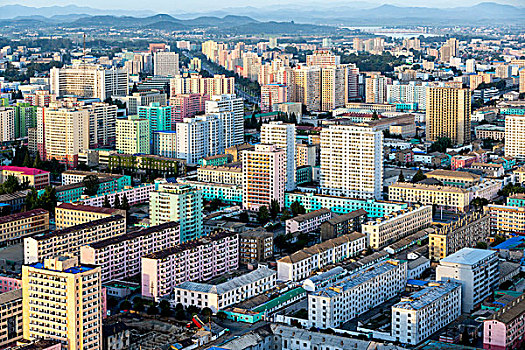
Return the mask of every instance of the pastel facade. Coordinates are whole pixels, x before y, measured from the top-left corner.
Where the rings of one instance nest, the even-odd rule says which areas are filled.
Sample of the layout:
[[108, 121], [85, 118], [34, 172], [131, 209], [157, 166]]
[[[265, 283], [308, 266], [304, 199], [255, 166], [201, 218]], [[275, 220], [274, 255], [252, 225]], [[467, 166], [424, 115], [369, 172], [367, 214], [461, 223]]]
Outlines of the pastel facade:
[[49, 212], [43, 209], [35, 209], [30, 211], [8, 215], [0, 217], [0, 245], [6, 245], [18, 242], [28, 236], [46, 232], [49, 228]]
[[55, 209], [55, 223], [56, 229], [61, 229], [86, 223], [92, 221], [116, 215], [120, 215], [126, 218], [126, 211], [118, 209], [97, 207], [85, 205], [68, 203], [60, 203]]
[[1, 183], [5, 182], [8, 176], [12, 176], [16, 177], [20, 184], [26, 183], [30, 186], [34, 187], [38, 190], [44, 188], [50, 184], [50, 173], [46, 171], [38, 169], [33, 168], [10, 166], [0, 166], [0, 181]]
[[307, 233], [312, 232], [318, 230], [323, 222], [332, 219], [333, 213], [329, 209], [324, 208], [297, 216], [293, 218], [286, 220], [286, 234], [291, 233], [298, 232]]

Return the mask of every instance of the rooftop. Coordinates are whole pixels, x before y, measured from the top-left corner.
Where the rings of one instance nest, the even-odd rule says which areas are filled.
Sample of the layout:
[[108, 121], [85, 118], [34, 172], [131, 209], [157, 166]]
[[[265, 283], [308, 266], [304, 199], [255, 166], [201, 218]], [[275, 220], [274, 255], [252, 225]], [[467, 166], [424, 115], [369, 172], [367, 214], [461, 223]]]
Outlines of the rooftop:
[[496, 312], [490, 319], [494, 319], [506, 324], [510, 323], [516, 319], [516, 318], [525, 313], [525, 296], [523, 295], [518, 298], [508, 305]]
[[397, 268], [401, 264], [405, 261], [393, 260], [394, 259], [380, 262], [372, 266], [365, 270], [355, 272], [331, 284], [312, 293], [312, 295], [331, 298], [346, 291], [362, 284], [379, 276]]
[[8, 171], [24, 173], [22, 174], [26, 175], [36, 175], [49, 174], [49, 172], [35, 168], [24, 167], [12, 166], [0, 166], [0, 170], [4, 170]]
[[455, 253], [444, 258], [440, 260], [440, 263], [457, 264], [470, 265], [474, 265], [483, 260], [491, 256], [495, 256], [496, 252], [494, 251], [481, 249], [469, 248], [463, 248]]
[[52, 270], [45, 268], [44, 264], [40, 262], [29, 265], [29, 266], [36, 269], [39, 269], [51, 271], [56, 271], [61, 273], [76, 274], [81, 273], [92, 270], [92, 269], [96, 267], [93, 266], [87, 265], [81, 265], [68, 268], [62, 271], [58, 270]]
[[445, 170], [441, 169], [437, 169], [432, 171], [425, 174], [428, 177], [435, 177], [446, 178], [459, 179], [473, 181], [478, 181], [481, 177], [468, 172], [459, 171]]
[[18, 299], [22, 299], [22, 289], [14, 289], [16, 290], [8, 291], [9, 292], [0, 293], [0, 305], [7, 304], [5, 303], [11, 302]]
[[392, 308], [396, 308], [408, 310], [418, 310], [427, 306], [449, 293], [458, 288], [461, 288], [461, 284], [453, 282], [436, 282], [434, 283], [429, 283], [427, 287], [422, 290], [416, 292], [405, 298], [402, 298], [400, 302], [392, 306]]
[[333, 225], [361, 216], [366, 216], [367, 212], [363, 209], [357, 209], [359, 210], [352, 211], [346, 214], [338, 215], [327, 221], [329, 223]]
[[74, 210], [92, 212], [106, 214], [113, 214], [122, 211], [118, 209], [108, 208], [106, 208], [93, 206], [78, 204], [66, 203], [62, 203], [56, 207], [57, 209]]
[[290, 220], [294, 220], [298, 222], [303, 222], [320, 216], [328, 214], [331, 212], [330, 210], [325, 208], [320, 208], [322, 209], [317, 210], [304, 214], [298, 215]]
[[50, 213], [46, 210], [42, 209], [35, 209], [25, 212], [17, 213], [0, 217], [0, 224], [3, 224], [9, 222], [26, 219], [34, 216], [38, 216], [48, 214]]
[[80, 231], [85, 229], [112, 222], [120, 221], [124, 221], [124, 217], [120, 215], [116, 215], [108, 217], [88, 222], [66, 228], [36, 235], [32, 237], [34, 239], [38, 241], [49, 239], [56, 236], [66, 235], [72, 232]]
[[470, 192], [465, 189], [449, 186], [434, 185], [424, 184], [417, 184], [402, 182], [397, 182], [390, 186], [390, 188], [399, 188], [414, 189], [434, 191], [459, 193], [466, 194]]
[[184, 282], [177, 287], [178, 288], [193, 291], [207, 293], [219, 294], [223, 294], [236, 289], [252, 283], [259, 280], [272, 276], [276, 276], [276, 271], [272, 270], [265, 266], [260, 266], [257, 270], [238, 277], [236, 277], [226, 282], [216, 285], [193, 282]]

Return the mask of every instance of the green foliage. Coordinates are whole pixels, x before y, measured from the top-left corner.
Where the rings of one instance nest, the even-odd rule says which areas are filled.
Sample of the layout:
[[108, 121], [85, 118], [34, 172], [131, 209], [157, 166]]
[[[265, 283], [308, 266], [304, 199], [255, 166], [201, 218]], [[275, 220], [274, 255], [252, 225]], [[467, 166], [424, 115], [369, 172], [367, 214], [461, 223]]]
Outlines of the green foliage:
[[204, 307], [206, 308], [203, 308], [201, 312], [202, 316], [207, 320], [203, 322], [205, 322], [211, 317], [213, 313], [211, 309], [208, 307]]
[[55, 207], [57, 203], [56, 192], [55, 188], [51, 186], [47, 186], [42, 194], [43, 195], [38, 196], [38, 192], [33, 188], [26, 198], [26, 205], [28, 211], [33, 209], [40, 208], [53, 212]]
[[272, 200], [270, 206], [270, 216], [272, 220], [275, 220], [281, 209], [279, 204], [277, 200], [273, 199]]
[[224, 311], [220, 311], [217, 313], [217, 317], [222, 320], [225, 320], [227, 317], [226, 313], [222, 312]]
[[520, 186], [522, 185], [517, 185], [509, 184], [505, 186], [498, 192], [498, 195], [502, 196], [507, 197], [512, 194], [523, 193], [525, 193], [525, 187]]
[[292, 215], [289, 209], [284, 209], [281, 216], [281, 220], [284, 221], [288, 220], [288, 219], [292, 218]]
[[118, 194], [115, 194], [113, 206], [116, 209], [121, 209], [121, 207], [120, 198]]
[[110, 96], [103, 101], [111, 105], [116, 105], [118, 109], [125, 109], [126, 107], [126, 103], [121, 101], [117, 99], [113, 100]]
[[296, 201], [294, 201], [291, 205], [291, 209], [293, 217], [297, 216], [298, 215], [305, 214], [306, 212], [305, 208], [304, 207], [300, 202]]
[[124, 194], [122, 198], [122, 203], [121, 201], [120, 209], [122, 209], [127, 211], [131, 208], [130, 207], [126, 194]]
[[487, 243], [482, 241], [480, 241], [476, 243], [476, 248], [481, 249], [487, 249], [488, 247]]
[[242, 222], [248, 223], [250, 221], [249, 218], [249, 214], [245, 211], [243, 211], [243, 212], [239, 214], [239, 220]]
[[442, 153], [446, 151], [446, 149], [452, 146], [452, 142], [450, 138], [446, 137], [441, 137], [430, 146], [430, 151], [433, 152], [440, 152]]
[[28, 183], [24, 183], [20, 184], [18, 180], [19, 179], [12, 175], [8, 175], [5, 181], [1, 184], [0, 185], [0, 194], [10, 194], [28, 188]]
[[398, 178], [398, 182], [405, 182], [405, 178], [402, 169], [401, 171]]
[[150, 315], [157, 315], [159, 312], [158, 308], [156, 306], [152, 305], [148, 307], [147, 314]]
[[119, 307], [121, 311], [122, 310], [130, 310], [132, 307], [132, 305], [130, 301], [126, 299], [127, 300], [122, 301]]
[[85, 195], [92, 196], [96, 195], [98, 192], [100, 184], [99, 183], [99, 179], [97, 175], [91, 174], [86, 176], [85, 176], [82, 182], [85, 188], [84, 193]]
[[367, 53], [359, 53], [359, 55], [354, 54], [346, 55], [343, 54], [341, 57], [341, 63], [344, 64], [351, 63], [355, 64], [362, 71], [371, 71], [390, 72], [394, 71], [394, 67], [399, 66], [405, 64], [405, 57], [401, 56], [397, 57], [387, 52], [386, 52], [381, 55], [375, 55]]
[[259, 209], [257, 216], [258, 222], [262, 225], [263, 225], [269, 222], [270, 218], [270, 214], [268, 210], [268, 207], [264, 206], [261, 206]]
[[471, 205], [474, 206], [475, 209], [480, 210], [485, 206], [489, 204], [489, 202], [486, 198], [476, 197], [471, 201]]
[[107, 193], [104, 197], [104, 201], [102, 207], [105, 208], [111, 208], [111, 205], [108, 198]]
[[423, 180], [427, 178], [426, 176], [420, 168], [413, 177], [411, 181], [412, 183], [416, 183]]

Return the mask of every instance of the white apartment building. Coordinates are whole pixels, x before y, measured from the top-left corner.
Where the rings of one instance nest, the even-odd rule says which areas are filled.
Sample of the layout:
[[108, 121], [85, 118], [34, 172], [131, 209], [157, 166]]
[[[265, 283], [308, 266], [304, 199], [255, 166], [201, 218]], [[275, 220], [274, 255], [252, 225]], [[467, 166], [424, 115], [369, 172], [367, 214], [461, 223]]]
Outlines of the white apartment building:
[[60, 68], [52, 68], [50, 71], [50, 87], [51, 93], [60, 96], [71, 95], [81, 97], [94, 98], [98, 98], [103, 101], [112, 96], [127, 96], [129, 91], [128, 82], [128, 75], [127, 71], [114, 68], [106, 69], [101, 66], [86, 64], [81, 64]]
[[239, 238], [237, 234], [222, 232], [217, 232], [199, 240], [179, 244], [142, 256], [141, 261], [142, 295], [147, 298], [153, 298], [157, 300], [161, 297], [169, 295], [180, 284], [187, 281], [204, 281], [237, 269], [239, 265]]
[[174, 288], [173, 292], [173, 296], [170, 302], [174, 306], [180, 303], [186, 308], [191, 305], [201, 308], [209, 307], [215, 313], [231, 305], [261, 294], [276, 287], [276, 277], [277, 273], [265, 266], [260, 266], [257, 270], [241, 276], [232, 279], [226, 282], [216, 285], [192, 282], [185, 282]]
[[150, 91], [135, 92], [128, 96], [119, 98], [121, 101], [126, 103], [126, 108], [129, 115], [134, 115], [138, 114], [138, 107], [143, 106], [148, 106], [152, 103], [158, 102], [161, 107], [167, 105], [167, 95], [164, 93], [162, 93], [158, 90], [152, 90]]
[[28, 237], [24, 239], [24, 263], [28, 264], [41, 262], [45, 259], [60, 255], [69, 254], [79, 255], [81, 246], [120, 235], [125, 233], [126, 226], [126, 222], [125, 218], [119, 215], [115, 215], [62, 229], [51, 232]]
[[138, 116], [129, 116], [125, 119], [118, 119], [116, 122], [116, 148], [119, 153], [130, 154], [150, 154], [150, 123], [148, 119], [139, 118]]
[[210, 165], [208, 166], [203, 166], [197, 169], [197, 180], [201, 182], [205, 182], [219, 184], [228, 184], [237, 185], [241, 186], [243, 182], [243, 174], [241, 166], [216, 166]]
[[261, 125], [261, 143], [266, 144], [274, 145], [281, 149], [285, 150], [286, 160], [286, 191], [293, 191], [296, 186], [295, 182], [296, 178], [296, 164], [295, 160], [296, 152], [296, 133], [294, 124], [286, 124], [281, 121], [274, 121]]
[[244, 143], [244, 103], [243, 99], [233, 94], [227, 94], [212, 94], [210, 100], [205, 102], [205, 110], [206, 114], [211, 114], [220, 115], [226, 113], [233, 113], [233, 125], [229, 126], [225, 126], [225, 138], [229, 141], [225, 143], [225, 148]]
[[319, 145], [298, 143], [296, 146], [296, 167], [307, 166], [311, 166], [313, 167], [317, 165], [318, 159]]
[[367, 222], [362, 225], [362, 231], [367, 237], [367, 245], [375, 249], [380, 249], [411, 234], [427, 227], [432, 223], [432, 205], [415, 205], [415, 206], [388, 214], [383, 217]]
[[23, 337], [28, 340], [47, 339], [57, 340], [66, 348], [72, 350], [102, 350], [102, 304], [103, 294], [100, 278], [100, 267], [79, 265], [77, 257], [69, 257], [60, 256], [46, 259], [41, 263], [22, 266], [23, 320]]
[[357, 255], [366, 249], [366, 236], [360, 233], [356, 232], [354, 233], [340, 236], [301, 250], [290, 255], [282, 258], [277, 261], [278, 280], [283, 281], [290, 281], [297, 282], [309, 278], [312, 273], [326, 266], [334, 264]]
[[321, 190], [326, 194], [365, 199], [381, 199], [383, 180], [383, 133], [373, 127], [353, 125], [331, 125], [321, 131], [321, 151], [320, 182]]
[[169, 76], [173, 77], [179, 74], [179, 56], [176, 52], [162, 51], [158, 51], [154, 53], [154, 76]]
[[50, 160], [55, 159], [61, 162], [74, 166], [78, 163], [78, 154], [89, 148], [90, 136], [90, 112], [88, 109], [68, 108], [38, 108], [38, 113], [42, 122], [39, 126], [43, 131], [42, 138], [42, 151], [40, 154], [43, 159]]
[[399, 342], [403, 344], [417, 345], [439, 330], [456, 320], [461, 314], [461, 283], [448, 282], [429, 282], [428, 286], [421, 290], [401, 299], [400, 302], [392, 306], [392, 323], [391, 335]]
[[407, 265], [406, 261], [395, 260], [391, 259], [376, 264], [367, 269], [355, 272], [320, 289], [308, 295], [308, 320], [310, 325], [323, 329], [330, 328], [336, 328], [386, 301], [390, 299], [405, 289], [407, 278]]
[[223, 75], [214, 75], [213, 77], [205, 78], [197, 74], [191, 74], [187, 75], [178, 75], [170, 80], [171, 97], [180, 94], [202, 94], [211, 96], [216, 95], [230, 95], [235, 94], [235, 77], [226, 77]]
[[505, 146], [504, 148], [506, 157], [521, 157], [525, 156], [525, 115], [506, 115], [505, 118], [505, 140], [504, 138]]
[[[183, 122], [176, 124], [177, 150], [177, 158], [185, 159], [188, 165], [197, 164], [199, 159], [224, 153], [225, 148], [224, 135], [224, 122], [216, 115], [207, 115], [191, 118], [184, 118]], [[232, 135], [231, 132], [227, 135]]]
[[116, 130], [117, 106], [106, 103], [93, 102], [89, 107], [89, 140], [90, 148], [99, 148], [114, 145], [116, 140]]
[[424, 85], [416, 85], [416, 82], [410, 82], [407, 84], [402, 84], [398, 81], [394, 81], [393, 84], [387, 85], [387, 103], [393, 104], [398, 103], [406, 103], [408, 104], [417, 103], [417, 110], [426, 110], [426, 99], [427, 87]]
[[297, 232], [309, 233], [318, 230], [322, 223], [329, 220], [333, 217], [333, 213], [329, 209], [321, 208], [321, 209], [297, 216], [293, 218], [286, 220], [286, 234]]
[[13, 141], [15, 138], [15, 110], [12, 108], [4, 107], [0, 107], [0, 142], [4, 142]]
[[177, 156], [177, 136], [176, 131], [167, 130], [169, 131], [153, 131], [153, 154], [163, 156], [161, 157], [176, 158]]
[[366, 96], [365, 101], [367, 103], [375, 103], [382, 104], [387, 101], [387, 85], [391, 83], [391, 79], [384, 76], [376, 74], [366, 78], [365, 83], [365, 92]]
[[499, 280], [498, 262], [497, 252], [483, 249], [463, 248], [457, 252], [442, 259], [436, 269], [436, 280], [441, 281], [450, 280], [462, 284], [462, 313], [469, 313], [480, 305], [483, 300], [491, 295]]
[[101, 280], [103, 283], [116, 279], [124, 279], [140, 273], [142, 256], [173, 246], [180, 243], [180, 237], [179, 224], [176, 222], [169, 222], [163, 224], [133, 231], [127, 233], [122, 235], [91, 243], [80, 247], [80, 260], [82, 264], [94, 265], [101, 266]]
[[255, 146], [255, 150], [247, 150], [243, 151], [243, 165], [242, 167], [244, 180], [243, 183], [243, 208], [257, 211], [262, 206], [266, 206], [269, 208], [272, 200], [276, 200], [282, 209], [284, 205], [284, 197], [286, 182], [286, 155], [285, 150], [278, 148], [274, 145], [259, 144]]

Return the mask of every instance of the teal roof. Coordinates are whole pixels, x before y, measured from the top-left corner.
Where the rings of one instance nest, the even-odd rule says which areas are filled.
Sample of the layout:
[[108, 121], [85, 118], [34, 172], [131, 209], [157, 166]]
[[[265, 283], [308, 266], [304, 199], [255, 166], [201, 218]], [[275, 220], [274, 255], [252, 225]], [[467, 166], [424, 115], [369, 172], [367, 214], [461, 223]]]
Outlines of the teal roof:
[[306, 293], [305, 289], [301, 287], [298, 287], [287, 292], [274, 299], [271, 300], [253, 309], [252, 311], [257, 312], [262, 312], [273, 309], [274, 308], [301, 294]]

